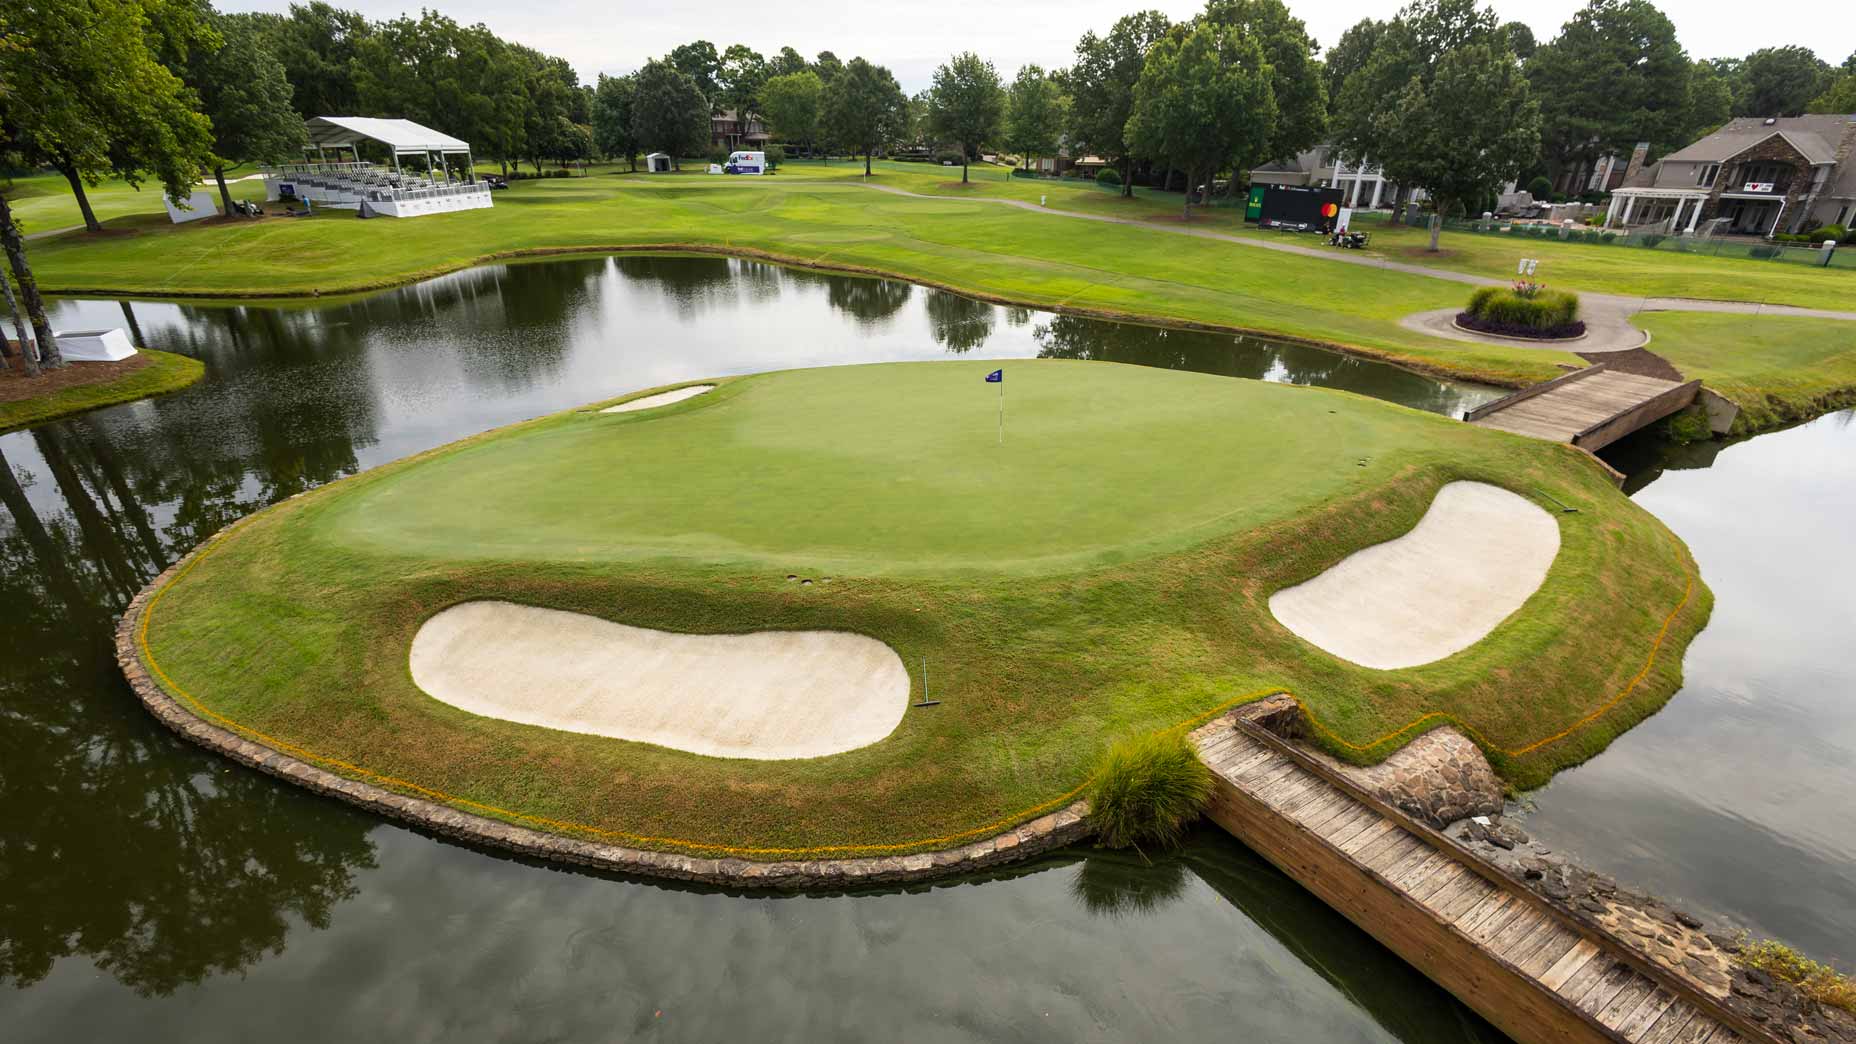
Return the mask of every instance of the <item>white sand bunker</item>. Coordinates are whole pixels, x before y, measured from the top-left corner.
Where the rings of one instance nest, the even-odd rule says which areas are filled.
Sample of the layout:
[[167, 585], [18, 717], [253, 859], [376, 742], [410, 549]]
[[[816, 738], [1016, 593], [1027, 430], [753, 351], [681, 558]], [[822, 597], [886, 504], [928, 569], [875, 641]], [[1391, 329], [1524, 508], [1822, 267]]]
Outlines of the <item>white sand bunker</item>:
[[601, 410], [600, 413], [621, 413], [645, 410], [676, 403], [713, 390], [717, 386], [712, 384], [704, 384], [680, 388], [627, 401]]
[[1456, 653], [1478, 641], [1523, 604], [1543, 582], [1560, 546], [1556, 518], [1521, 496], [1490, 484], [1462, 481], [1444, 485], [1419, 523], [1407, 534], [1354, 553], [1307, 582], [1275, 593], [1268, 604], [1273, 615], [1293, 633], [1338, 657], [1373, 669], [1397, 669], [1428, 663]]
[[564, 730], [648, 742], [705, 755], [772, 760], [830, 755], [874, 743], [891, 733], [905, 715], [911, 680], [899, 656], [883, 642], [859, 635], [825, 631], [773, 631], [741, 635], [687, 635], [622, 625], [582, 614], [495, 601], [475, 601], [454, 606], [433, 616], [417, 632], [410, 653], [411, 676], [421, 689], [445, 703], [476, 714]]

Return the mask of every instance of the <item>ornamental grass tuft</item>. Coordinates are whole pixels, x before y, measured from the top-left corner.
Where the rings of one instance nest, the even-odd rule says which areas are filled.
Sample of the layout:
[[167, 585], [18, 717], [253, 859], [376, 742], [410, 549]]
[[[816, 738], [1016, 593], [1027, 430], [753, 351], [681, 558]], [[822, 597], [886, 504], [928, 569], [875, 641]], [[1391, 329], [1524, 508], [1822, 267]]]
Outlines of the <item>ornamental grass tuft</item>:
[[1212, 776], [1182, 732], [1172, 730], [1122, 739], [1103, 754], [1089, 788], [1090, 815], [1101, 845], [1111, 848], [1147, 845], [1167, 847], [1177, 844], [1211, 798]]
[[1738, 961], [1746, 967], [1760, 969], [1773, 976], [1793, 984], [1807, 997], [1820, 1004], [1856, 1013], [1856, 981], [1825, 964], [1811, 960], [1785, 944], [1770, 940], [1753, 943], [1745, 942], [1744, 937]]
[[1579, 308], [1578, 295], [1564, 291], [1549, 290], [1534, 284], [1518, 284], [1514, 287], [1490, 286], [1479, 288], [1472, 294], [1467, 310], [1468, 314], [1486, 323], [1548, 331], [1566, 327], [1577, 320]]

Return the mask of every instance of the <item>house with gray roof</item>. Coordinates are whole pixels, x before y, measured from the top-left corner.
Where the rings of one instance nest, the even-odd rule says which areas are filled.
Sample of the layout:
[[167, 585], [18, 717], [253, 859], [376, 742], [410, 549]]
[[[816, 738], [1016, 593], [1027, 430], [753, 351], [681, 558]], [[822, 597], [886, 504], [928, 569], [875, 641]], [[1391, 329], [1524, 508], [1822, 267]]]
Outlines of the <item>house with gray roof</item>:
[[1738, 117], [1711, 134], [1646, 166], [1636, 156], [1622, 185], [1613, 191], [1606, 227], [1635, 227], [1662, 224], [1679, 233], [1693, 233], [1702, 223], [1721, 220], [1720, 232], [1764, 236], [1856, 221], [1856, 115], [1818, 114], [1783, 118]]

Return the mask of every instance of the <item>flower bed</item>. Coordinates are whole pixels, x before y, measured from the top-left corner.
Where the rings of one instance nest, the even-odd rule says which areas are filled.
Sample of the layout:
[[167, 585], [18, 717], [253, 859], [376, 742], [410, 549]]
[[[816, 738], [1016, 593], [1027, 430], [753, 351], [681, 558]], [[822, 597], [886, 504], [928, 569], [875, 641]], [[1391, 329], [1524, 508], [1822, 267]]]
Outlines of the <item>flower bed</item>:
[[1552, 291], [1539, 284], [1522, 281], [1507, 287], [1482, 287], [1472, 294], [1468, 307], [1456, 317], [1456, 323], [1463, 328], [1499, 336], [1546, 340], [1559, 340], [1579, 337], [1585, 333], [1585, 324], [1578, 317], [1579, 303], [1577, 295], [1563, 291]]

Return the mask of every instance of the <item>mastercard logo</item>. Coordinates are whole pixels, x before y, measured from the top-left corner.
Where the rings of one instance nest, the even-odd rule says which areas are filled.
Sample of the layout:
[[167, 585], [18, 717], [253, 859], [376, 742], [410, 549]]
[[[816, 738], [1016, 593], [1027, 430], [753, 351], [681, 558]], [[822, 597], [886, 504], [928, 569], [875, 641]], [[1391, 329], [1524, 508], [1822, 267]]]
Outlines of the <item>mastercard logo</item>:
[[1337, 204], [1331, 202], [1323, 204], [1320, 214], [1324, 217], [1336, 217], [1339, 209]]

